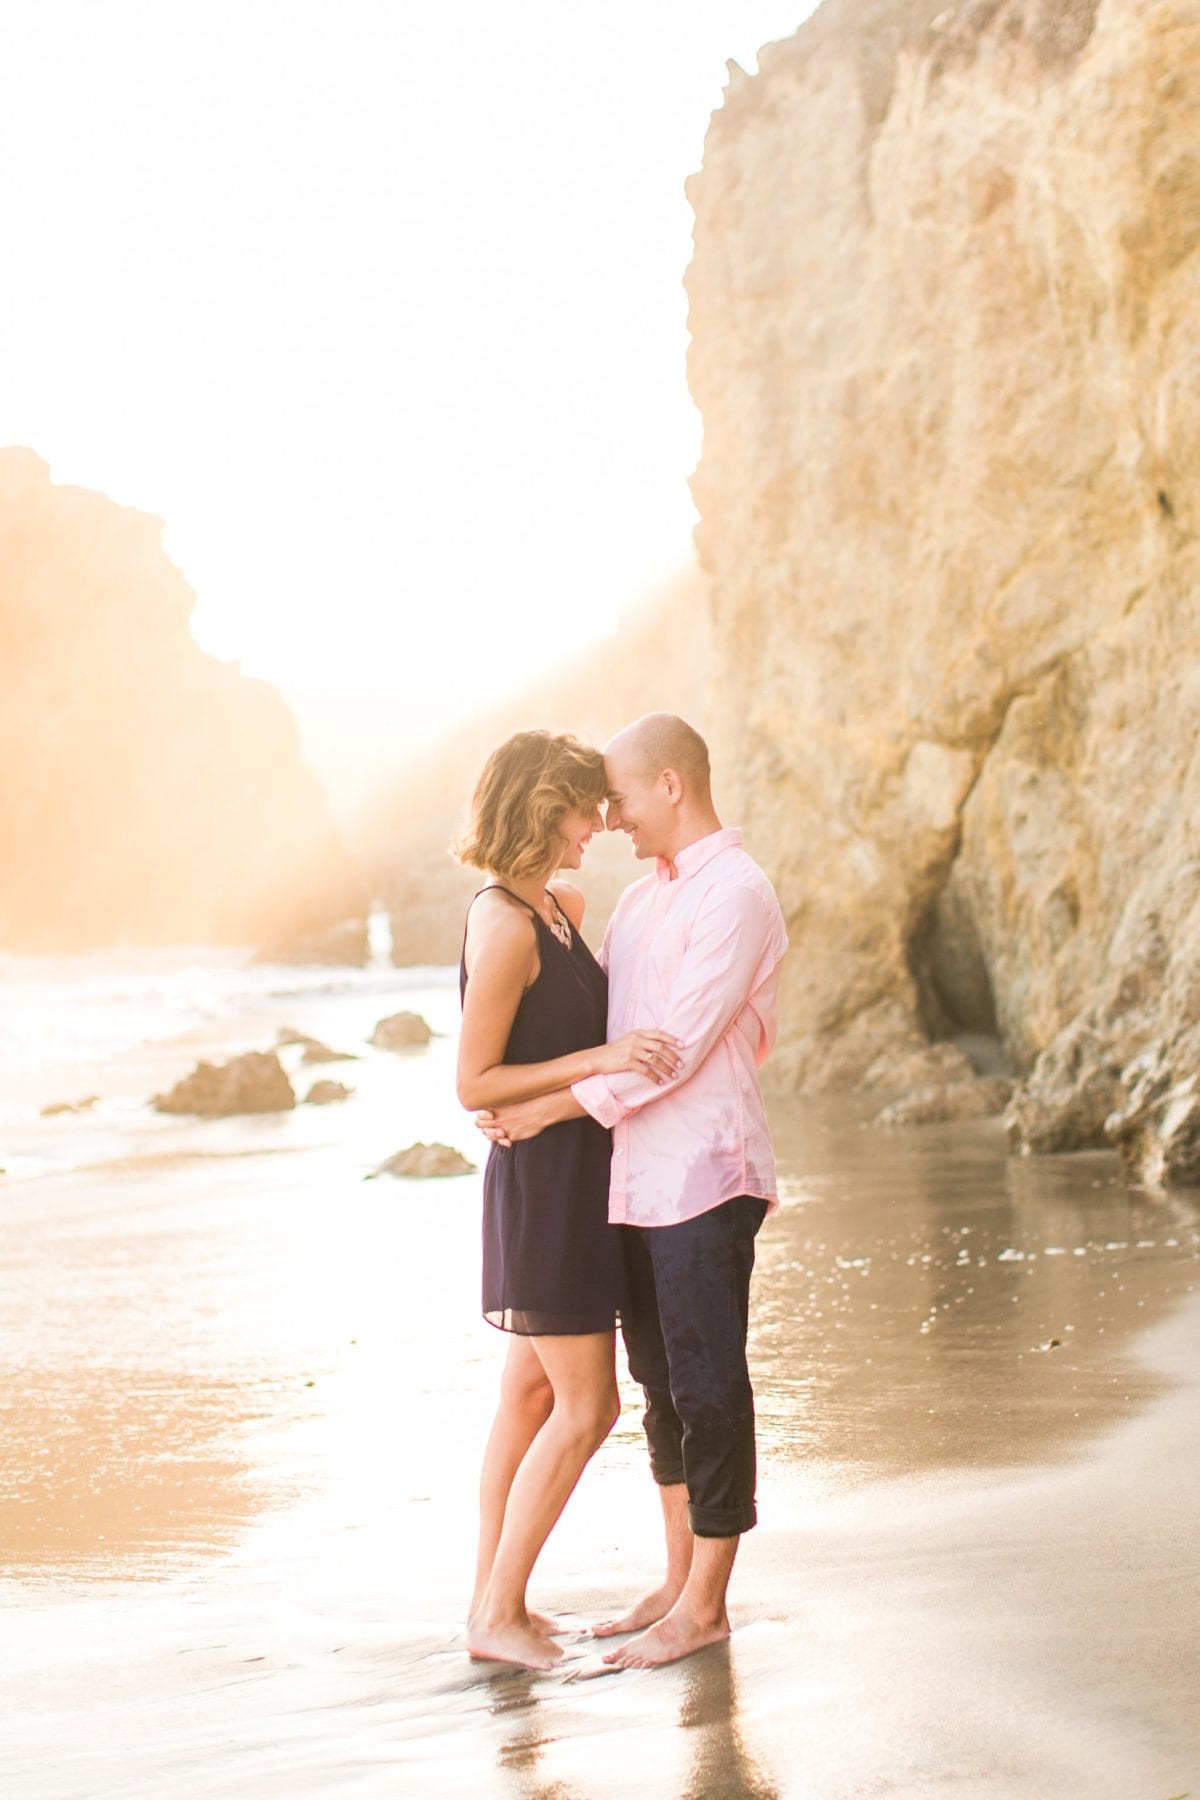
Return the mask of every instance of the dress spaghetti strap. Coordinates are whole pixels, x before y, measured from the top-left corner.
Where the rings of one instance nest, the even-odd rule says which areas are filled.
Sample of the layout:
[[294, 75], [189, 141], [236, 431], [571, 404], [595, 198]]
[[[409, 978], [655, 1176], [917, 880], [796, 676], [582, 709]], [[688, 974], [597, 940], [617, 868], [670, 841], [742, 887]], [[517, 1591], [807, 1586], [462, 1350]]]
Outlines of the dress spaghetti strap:
[[476, 900], [484, 893], [492, 891], [499, 891], [504, 893], [531, 912], [534, 917], [538, 917], [536, 910], [531, 904], [500, 883], [489, 883], [474, 894], [467, 908], [468, 913]]

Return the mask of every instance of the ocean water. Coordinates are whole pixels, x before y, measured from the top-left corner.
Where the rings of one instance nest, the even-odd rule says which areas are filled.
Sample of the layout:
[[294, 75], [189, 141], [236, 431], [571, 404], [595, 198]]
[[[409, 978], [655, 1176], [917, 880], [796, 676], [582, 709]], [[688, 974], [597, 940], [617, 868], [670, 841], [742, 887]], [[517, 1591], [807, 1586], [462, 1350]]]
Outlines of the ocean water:
[[[370, 1173], [404, 1143], [440, 1139], [481, 1163], [485, 1148], [452, 1092], [458, 1002], [455, 970], [393, 970], [383, 943], [365, 970], [254, 965], [248, 952], [194, 950], [0, 962], [0, 1554], [1, 1766], [22, 1796], [402, 1792], [584, 1795], [635, 1792], [650, 1767], [664, 1792], [854, 1792], [787, 1784], [790, 1699], [761, 1672], [762, 1716], [737, 1686], [804, 1613], [809, 1575], [790, 1545], [809, 1522], [862, 1506], [938, 1508], [937, 1496], [1009, 1483], [1019, 1472], [1067, 1467], [1161, 1396], [1165, 1382], [1138, 1347], [1197, 1298], [1200, 1232], [1195, 1196], [1141, 1193], [1105, 1154], [1036, 1161], [1008, 1159], [995, 1120], [887, 1134], [867, 1126], [864, 1104], [772, 1102], [783, 1202], [760, 1236], [750, 1345], [759, 1412], [761, 1525], [744, 1554], [748, 1635], [659, 1728], [644, 1688], [537, 1686], [469, 1663], [460, 1635], [473, 1548], [474, 1484], [505, 1343], [478, 1318], [480, 1175], [407, 1183]], [[534, 1599], [578, 1617], [636, 1594], [657, 1572], [657, 1506], [641, 1443], [638, 1394], [624, 1381], [622, 1420], [589, 1469], [546, 1553]], [[298, 1049], [282, 1052], [299, 1091], [329, 1075], [353, 1087], [348, 1102], [260, 1117], [205, 1121], [155, 1114], [148, 1098], [205, 1058], [271, 1046], [283, 1026], [309, 1032], [354, 1058], [301, 1071]], [[402, 1008], [421, 1012], [436, 1033], [427, 1049], [391, 1054], [368, 1044], [378, 1018]], [[688, 1788], [701, 1738], [726, 1789]], [[589, 1776], [589, 1742], [613, 1732], [612, 1779]], [[97, 1094], [92, 1110], [43, 1119], [41, 1106]]]
[[[372, 919], [373, 958], [365, 968], [258, 963], [249, 949], [203, 947], [92, 952], [53, 958], [0, 955], [0, 1162], [10, 1177], [55, 1172], [109, 1154], [167, 1153], [192, 1141], [186, 1122], [155, 1113], [146, 1102], [189, 1071], [200, 1058], [219, 1059], [246, 1049], [272, 1049], [280, 1023], [301, 1030], [349, 1031], [353, 1038], [391, 1010], [417, 1010], [443, 1036], [457, 1030], [456, 973], [447, 969], [393, 969], [386, 917]], [[271, 1142], [272, 1127], [260, 1120], [222, 1133], [221, 1122], [210, 1122], [196, 1140], [197, 1148], [246, 1142], [249, 1135]], [[323, 1074], [342, 1080], [352, 1063], [303, 1067], [290, 1048], [282, 1056], [299, 1081], [298, 1098]], [[396, 1063], [356, 1041], [334, 1047], [353, 1049], [364, 1059], [362, 1096], [370, 1101], [372, 1073]], [[84, 1113], [40, 1119], [41, 1107], [94, 1096], [99, 1103]], [[350, 1136], [366, 1110], [357, 1106], [349, 1116]], [[418, 1066], [414, 1063], [409, 1087], [423, 1089]], [[435, 1084], [430, 1100], [447, 1098]], [[294, 1121], [293, 1138], [304, 1128]]]

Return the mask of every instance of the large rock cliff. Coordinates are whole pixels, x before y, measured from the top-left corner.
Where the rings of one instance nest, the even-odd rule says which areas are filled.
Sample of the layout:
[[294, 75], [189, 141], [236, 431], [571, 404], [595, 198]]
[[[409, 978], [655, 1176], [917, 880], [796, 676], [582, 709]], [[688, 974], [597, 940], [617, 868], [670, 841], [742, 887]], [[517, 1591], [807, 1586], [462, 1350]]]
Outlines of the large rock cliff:
[[961, 1030], [997, 1031], [1021, 1083], [1007, 1122], [1017, 1144], [1050, 1149], [1117, 1140], [1153, 1176], [1200, 1181], [1200, 778], [1200, 6], [1191, 0], [828, 0], [794, 38], [763, 51], [756, 77], [735, 69], [690, 191], [697, 216], [690, 291], [690, 382], [704, 418], [704, 455], [695, 479], [701, 559], [712, 580], [717, 658], [738, 675], [718, 744], [740, 787], [734, 804], [775, 873], [793, 935], [778, 1078], [803, 1089], [911, 1083], [924, 1073], [962, 1074], [945, 1040]]
[[301, 762], [292, 716], [275, 690], [202, 653], [188, 631], [194, 596], [162, 548], [161, 522], [85, 489], [53, 485], [47, 465], [29, 450], [6, 449], [0, 460], [0, 948], [27, 951], [71, 950], [120, 942], [260, 941], [314, 929], [364, 907], [362, 884], [329, 823], [321, 789]]

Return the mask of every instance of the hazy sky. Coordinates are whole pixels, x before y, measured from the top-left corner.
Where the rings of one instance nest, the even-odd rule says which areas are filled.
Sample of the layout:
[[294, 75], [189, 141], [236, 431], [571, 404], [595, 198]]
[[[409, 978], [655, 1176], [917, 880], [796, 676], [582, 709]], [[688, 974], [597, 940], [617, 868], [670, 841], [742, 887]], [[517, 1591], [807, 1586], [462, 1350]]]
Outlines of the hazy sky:
[[91, 486], [166, 519], [166, 545], [199, 595], [194, 630], [205, 647], [298, 693], [386, 695], [409, 725], [460, 711], [601, 632], [638, 591], [687, 559], [692, 514], [685, 480], [699, 453], [699, 424], [685, 389], [685, 271], [692, 219], [683, 194], [731, 56], [753, 69], [758, 45], [792, 32], [810, 0], [612, 0], [602, 8], [529, 0], [8, 0], [0, 8], [0, 441], [31, 444], [58, 479]]

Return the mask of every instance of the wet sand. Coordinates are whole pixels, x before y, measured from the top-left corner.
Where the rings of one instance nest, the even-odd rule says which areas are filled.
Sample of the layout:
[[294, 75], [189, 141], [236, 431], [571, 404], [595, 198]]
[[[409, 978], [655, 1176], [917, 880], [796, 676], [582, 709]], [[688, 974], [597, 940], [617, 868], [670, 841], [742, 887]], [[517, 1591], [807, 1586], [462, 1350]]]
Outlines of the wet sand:
[[[138, 1122], [115, 1091], [103, 1116], [75, 1121], [88, 1166], [57, 1167], [33, 1127], [18, 1148], [37, 1175], [2, 1188], [0, 1398], [6, 1451], [0, 1483], [0, 1791], [35, 1800], [107, 1796], [500, 1795], [576, 1800], [614, 1796], [1012, 1796], [1014, 1800], [1158, 1800], [1200, 1790], [1200, 1517], [1200, 1229], [1194, 1197], [1154, 1198], [1129, 1189], [1108, 1157], [1010, 1162], [992, 1122], [887, 1136], [861, 1128], [854, 1107], [774, 1108], [786, 1203], [761, 1236], [752, 1348], [761, 1422], [760, 1528], [746, 1538], [735, 1579], [732, 1642], [671, 1669], [580, 1680], [596, 1663], [587, 1640], [549, 1677], [471, 1664], [460, 1623], [470, 1558], [475, 1473], [504, 1342], [477, 1320], [478, 1177], [443, 1183], [363, 1182], [372, 1163], [415, 1135], [473, 1144], [452, 1104], [449, 1035], [419, 1058], [363, 1057], [354, 1105], [275, 1121]], [[583, 1624], [648, 1583], [658, 1571], [657, 1502], [645, 1469], [636, 1396], [626, 1387], [624, 1412], [547, 1549], [534, 1598]], [[383, 1007], [372, 997], [242, 1021], [245, 1042], [286, 1022], [359, 1047]], [[421, 1002], [449, 1031], [454, 994], [444, 987]]]

